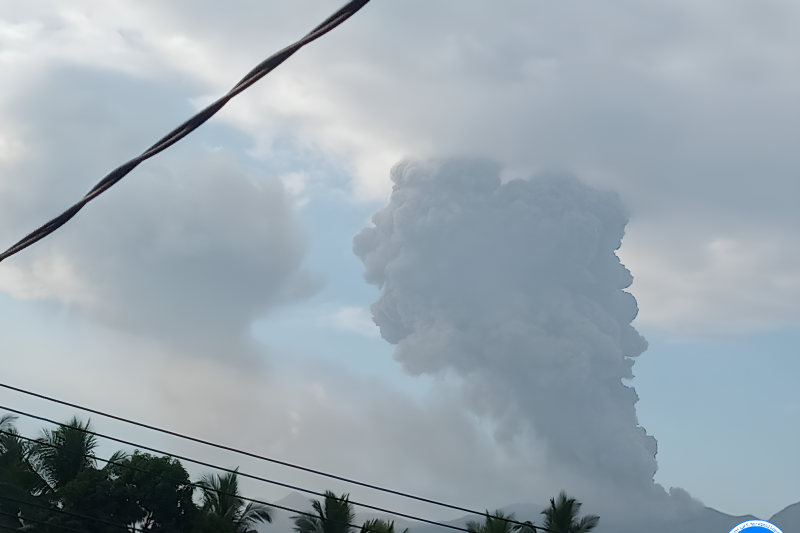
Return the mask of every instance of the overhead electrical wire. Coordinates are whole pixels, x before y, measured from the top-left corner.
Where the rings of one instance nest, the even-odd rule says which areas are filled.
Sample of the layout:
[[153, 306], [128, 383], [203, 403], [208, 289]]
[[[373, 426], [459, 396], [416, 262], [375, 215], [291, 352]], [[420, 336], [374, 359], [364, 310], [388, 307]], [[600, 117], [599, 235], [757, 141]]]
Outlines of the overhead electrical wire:
[[[214, 489], [214, 492], [220, 495], [234, 497], [249, 502], [257, 503], [311, 517], [317, 517], [317, 515], [276, 504], [223, 491]], [[81, 454], [86, 458], [121, 467], [153, 476], [162, 477], [162, 473], [148, 471], [131, 465], [107, 459], [100, 458], [90, 454]], [[6, 431], [0, 430], [0, 434], [4, 434], [16, 437], [30, 442], [55, 448], [61, 447], [51, 443], [45, 443], [39, 440], [26, 437]], [[339, 521], [331, 519], [329, 521], [342, 525], [358, 528], [356, 524]], [[186, 484], [196, 488], [207, 488], [198, 483], [190, 482]]]
[[[442, 507], [478, 515], [485, 515], [485, 512], [481, 512], [471, 509], [454, 505], [367, 483], [309, 468], [299, 465], [264, 456], [168, 430], [76, 404], [68, 402], [6, 384], [0, 382], [0, 387], [48, 401], [129, 424], [183, 439], [252, 458], [265, 461], [344, 482], [419, 501]], [[528, 525], [521, 522], [510, 520], [505, 520], [516, 525]]]
[[[114, 185], [144, 161], [165, 150], [185, 137], [208, 120], [237, 95], [244, 91], [285, 61], [301, 48], [329, 32], [344, 22], [366, 5], [371, 0], [351, 0], [303, 38], [266, 59], [252, 70], [226, 94], [170, 132], [140, 155], [118, 167], [103, 178], [79, 201], [60, 215], [43, 225], [0, 254], [0, 261], [7, 259], [49, 235], [65, 224], [85, 206]], [[478, 515], [486, 514], [466, 508], [437, 501], [331, 474], [207, 441], [66, 402], [0, 383], [2, 387], [141, 427], [239, 454], [403, 497]], [[129, 442], [121, 439], [89, 431], [84, 431], [92, 435], [208, 467], [320, 496], [325, 494], [236, 471]], [[462, 531], [467, 529], [352, 501], [351, 504], [439, 526]], [[4, 410], [58, 425], [64, 425], [55, 421], [6, 407], [0, 406]], [[498, 517], [500, 520], [545, 531], [549, 530], [531, 524]], [[300, 511], [252, 499], [241, 498], [305, 515], [314, 516]], [[1, 525], [2, 529], [12, 529]], [[56, 526], [74, 531], [78, 530]], [[123, 526], [106, 522], [111, 525]]]
[[[16, 533], [20, 533], [21, 530], [22, 532], [21, 528], [18, 527], [16, 528], [0, 524], [0, 529], [8, 530], [18, 532]], [[85, 532], [80, 532], [83, 533], [87, 533]]]
[[[261, 504], [306, 516], [317, 518], [317, 515], [281, 505], [218, 490], [213, 490], [221, 495], [236, 497], [245, 501]], [[90, 454], [81, 454], [86, 458], [98, 461], [154, 476], [161, 476], [161, 473], [148, 471], [131, 465], [107, 459], [100, 458]], [[30, 442], [58, 449], [60, 446], [6, 431], [0, 429], [0, 434], [4, 434]], [[435, 525], [469, 533], [468, 529], [443, 523], [417, 518], [413, 518]], [[332, 522], [363, 530], [363, 526], [330, 519], [326, 519]], [[239, 471], [210, 466], [227, 472], [242, 475]], [[189, 482], [188, 485], [198, 488], [205, 489], [200, 483]], [[45, 419], [45, 421], [80, 431], [81, 429], [49, 421]], [[174, 458], [183, 459], [179, 456], [171, 455], [164, 452], [155, 451]], [[538, 526], [533, 526], [533, 530], [549, 531]], [[389, 511], [383, 511], [393, 514], [410, 518], [412, 517]], [[307, 492], [324, 497], [324, 494], [298, 489]], [[104, 436], [88, 431], [83, 432], [102, 437]], [[362, 505], [355, 502], [348, 500], [351, 505]], [[40, 419], [34, 415], [25, 415]], [[154, 450], [142, 446], [142, 449]], [[20, 414], [24, 414], [17, 411], [11, 411]], [[8, 409], [0, 406], [0, 409]]]
[[[56, 508], [50, 507], [21, 500], [2, 495], [0, 495], [0, 499], [15, 502], [22, 505], [39, 508], [48, 511], [83, 519], [118, 527], [119, 527], [125, 530], [132, 530], [136, 532], [145, 533], [145, 530], [137, 527], [88, 516], [71, 512]], [[25, 516], [21, 516], [22, 520], [26, 520]], [[52, 525], [58, 526], [55, 524], [49, 524]]]
[[0, 254], [0, 262], [12, 256], [57, 230], [78, 213], [84, 206], [117, 183], [141, 163], [168, 148], [185, 137], [208, 120], [237, 95], [244, 91], [285, 61], [304, 46], [321, 37], [343, 23], [367, 4], [371, 0], [352, 0], [301, 39], [271, 56], [255, 67], [226, 94], [186, 121], [157, 142], [140, 155], [112, 171], [99, 182], [79, 201], [60, 215], [41, 226]]
[[[0, 510], [0, 515], [3, 515], [18, 519], [21, 519], [32, 523], [36, 523], [44, 525], [78, 533], [86, 533], [86, 531], [73, 528], [66, 526], [54, 524], [38, 520], [25, 517], [22, 517], [1, 511]], [[15, 531], [24, 531], [24, 529], [19, 528]]]
[[[226, 492], [221, 490], [213, 489], [217, 494], [237, 498], [244, 501], [266, 505], [275, 508], [292, 512], [309, 517], [317, 517], [317, 515], [277, 504]], [[149, 471], [127, 464], [107, 459], [100, 458], [90, 454], [81, 454], [86, 458], [102, 462], [111, 465], [117, 466], [138, 472], [153, 476], [162, 477], [163, 473]], [[59, 448], [60, 446], [50, 443], [46, 443], [39, 440], [26, 437], [0, 429], [0, 434], [12, 436], [29, 442], [54, 448]], [[330, 519], [329, 521], [338, 524], [356, 528], [360, 528], [356, 524]], [[197, 488], [205, 489], [206, 487], [198, 483], [190, 482], [187, 485]]]
[[[115, 437], [77, 427], [69, 426], [51, 419], [0, 405], [0, 409], [23, 416], [63, 427], [67, 427], [83, 433], [140, 449], [172, 457], [180, 460], [221, 471], [238, 475], [243, 477], [325, 498], [325, 494], [310, 489], [288, 484], [240, 471], [227, 468], [207, 462], [168, 452]], [[387, 513], [393, 515], [450, 529], [467, 532], [467, 529], [452, 525], [384, 508], [350, 500], [352, 505]], [[522, 526], [531, 527], [527, 523], [505, 518], [497, 518], [504, 521]], [[474, 514], [486, 516], [486, 513], [475, 512]]]

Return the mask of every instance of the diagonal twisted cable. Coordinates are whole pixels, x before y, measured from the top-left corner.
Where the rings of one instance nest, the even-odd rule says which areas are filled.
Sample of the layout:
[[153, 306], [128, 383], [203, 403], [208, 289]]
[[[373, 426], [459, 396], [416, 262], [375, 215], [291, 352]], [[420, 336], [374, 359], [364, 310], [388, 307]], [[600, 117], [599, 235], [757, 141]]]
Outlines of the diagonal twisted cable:
[[168, 148], [196, 129], [208, 120], [237, 95], [244, 91], [285, 61], [301, 48], [329, 32], [344, 22], [367, 4], [371, 0], [352, 0], [301, 39], [266, 59], [252, 70], [226, 94], [176, 128], [140, 155], [113, 170], [98, 183], [79, 201], [60, 215], [36, 229], [0, 255], [1, 261], [25, 249], [60, 228], [79, 212], [84, 206], [114, 185], [141, 163]]

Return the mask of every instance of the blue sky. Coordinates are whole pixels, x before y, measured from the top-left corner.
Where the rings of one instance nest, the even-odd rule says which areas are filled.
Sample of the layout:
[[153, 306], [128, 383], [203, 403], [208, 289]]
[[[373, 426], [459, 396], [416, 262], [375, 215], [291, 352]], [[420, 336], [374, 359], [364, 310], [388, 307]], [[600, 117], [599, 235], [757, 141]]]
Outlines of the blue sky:
[[[682, 488], [719, 511], [767, 517], [800, 499], [796, 450], [800, 439], [800, 395], [794, 382], [800, 368], [800, 269], [797, 197], [800, 74], [796, 59], [800, 11], [793, 2], [578, 2], [560, 5], [513, 0], [492, 4], [459, 1], [387, 3], [375, 0], [357, 17], [274, 72], [184, 143], [143, 166], [53, 237], [0, 266], [0, 347], [3, 381], [306, 463], [481, 508], [527, 500], [541, 502], [572, 480], [543, 470], [538, 444], [511, 450], [494, 442], [493, 421], [466, 408], [456, 377], [409, 376], [392, 358], [393, 346], [382, 339], [367, 310], [381, 293], [362, 279], [364, 267], [352, 251], [352, 239], [390, 195], [389, 169], [403, 157], [480, 156], [499, 162], [505, 180], [551, 170], [571, 172], [587, 185], [617, 192], [630, 217], [619, 258], [632, 271], [640, 313], [634, 324], [651, 344], [633, 367], [639, 421], [659, 442], [657, 483]], [[96, 4], [38, 0], [0, 7], [0, 239], [8, 245], [73, 201], [109, 169], [132, 156], [215, 95], [220, 94], [260, 59], [287, 44], [337, 7], [337, 1], [236, 2], [233, 9], [197, 2]], [[2, 402], [35, 408], [63, 418], [73, 414], [0, 392]], [[283, 495], [276, 489], [250, 488], [275, 499]], [[483, 463], [474, 473], [459, 468], [466, 461]], [[321, 438], [338, 453], [320, 453]]]

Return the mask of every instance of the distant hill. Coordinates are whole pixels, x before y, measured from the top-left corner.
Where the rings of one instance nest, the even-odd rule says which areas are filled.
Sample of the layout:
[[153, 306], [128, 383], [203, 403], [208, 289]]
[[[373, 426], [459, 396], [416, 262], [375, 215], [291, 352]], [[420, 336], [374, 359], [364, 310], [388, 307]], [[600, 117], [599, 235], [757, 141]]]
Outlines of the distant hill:
[[800, 502], [789, 506], [774, 515], [769, 521], [777, 526], [785, 533], [800, 533]]
[[[623, 523], [601, 515], [600, 524], [592, 533], [727, 533], [740, 522], [757, 518], [751, 515], [733, 516], [706, 507], [690, 519], [678, 522], [666, 523]], [[395, 520], [395, 532], [401, 533], [405, 528], [409, 528], [409, 533], [446, 533], [451, 530], [428, 524], [401, 519], [378, 513], [357, 513], [356, 523], [362, 523], [368, 519], [379, 518]], [[800, 503], [795, 503], [776, 514], [768, 520], [781, 528], [784, 533], [800, 533]], [[507, 513], [514, 513], [517, 519], [521, 521], [530, 520], [541, 524], [541, 512], [545, 507], [541, 505], [516, 503], [501, 509]], [[264, 533], [292, 533], [294, 524], [291, 520], [292, 513], [275, 510], [273, 523], [259, 528]], [[275, 504], [310, 512], [311, 508], [310, 499], [298, 493], [292, 493]], [[475, 516], [468, 515], [444, 523], [461, 527], [465, 527], [467, 521], [476, 519]]]

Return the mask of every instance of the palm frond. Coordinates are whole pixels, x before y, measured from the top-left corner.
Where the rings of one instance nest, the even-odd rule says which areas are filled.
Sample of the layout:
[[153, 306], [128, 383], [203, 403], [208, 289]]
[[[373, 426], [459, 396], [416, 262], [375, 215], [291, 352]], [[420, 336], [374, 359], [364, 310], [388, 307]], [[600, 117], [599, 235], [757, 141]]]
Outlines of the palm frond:
[[257, 523], [272, 523], [272, 513], [270, 508], [266, 505], [254, 502], [249, 502], [241, 511], [237, 522], [247, 526]]
[[33, 464], [43, 479], [47, 481], [51, 491], [56, 491], [62, 486], [72, 480], [85, 468], [91, 468], [95, 466], [94, 451], [98, 444], [96, 437], [87, 432], [91, 431], [90, 420], [83, 424], [74, 416], [69, 422], [54, 430], [43, 430], [42, 435], [33, 447]]
[[14, 428], [14, 423], [18, 417], [10, 414], [7, 414], [0, 417], [0, 430], [5, 431], [9, 431]]
[[516, 532], [523, 533], [537, 533], [537, 528], [532, 521], [526, 521], [521, 524], [517, 524], [513, 525], [512, 530]]
[[107, 461], [103, 470], [113, 468], [117, 465], [111, 463], [120, 463], [125, 460], [129, 458], [129, 454], [120, 450], [114, 452]]
[[[395, 525], [393, 520], [389, 521], [381, 519], [372, 519], [364, 522], [361, 527], [360, 533], [395, 533]], [[408, 529], [406, 528], [402, 533], [407, 533]]]
[[565, 491], [561, 491], [557, 498], [551, 498], [550, 502], [550, 506], [541, 512], [545, 517], [544, 527], [556, 533], [586, 533], [596, 527], [599, 522], [599, 517], [595, 515], [588, 515], [578, 520], [578, 517], [582, 504], [574, 498], [569, 498]]
[[469, 533], [484, 533], [484, 525], [477, 521], [470, 520], [466, 524], [466, 528]]
[[596, 527], [599, 523], [599, 516], [595, 515], [584, 515], [581, 519], [577, 524], [575, 531], [575, 533], [587, 533]]
[[322, 519], [315, 517], [310, 517], [301, 515], [299, 516], [293, 516], [292, 519], [295, 525], [292, 529], [298, 533], [323, 533]]

